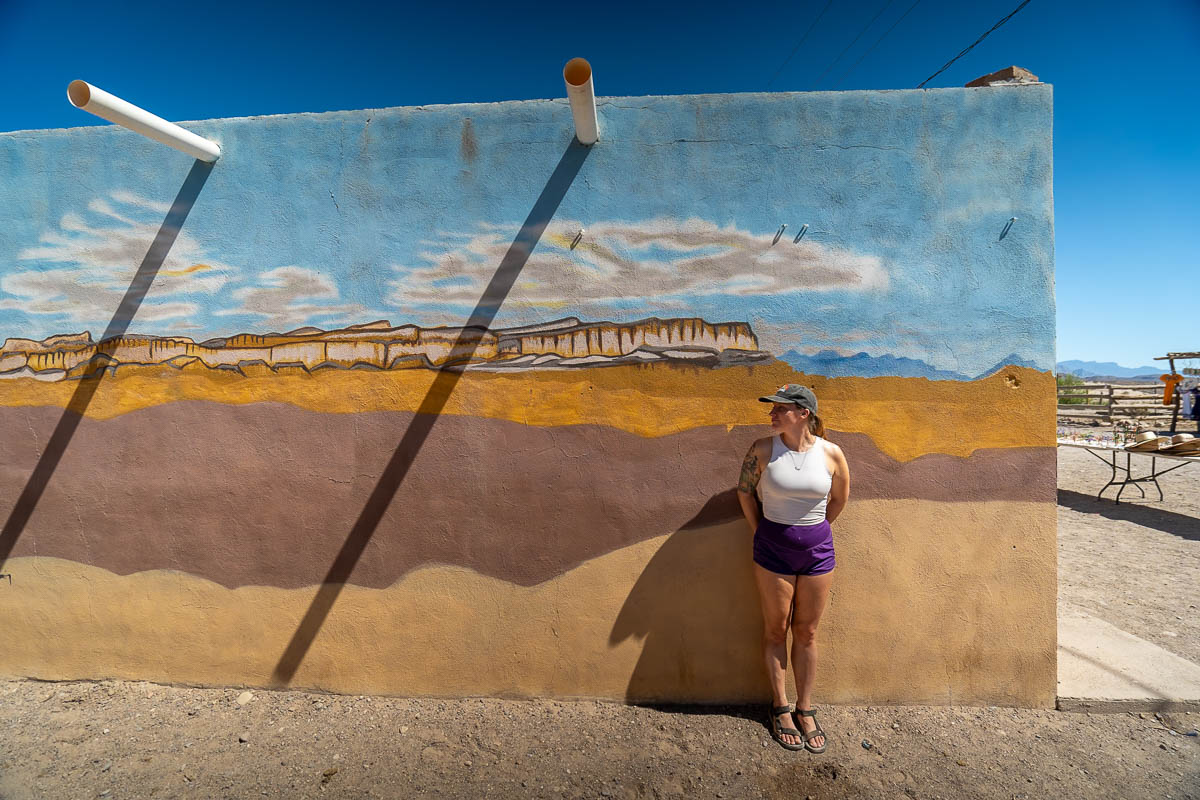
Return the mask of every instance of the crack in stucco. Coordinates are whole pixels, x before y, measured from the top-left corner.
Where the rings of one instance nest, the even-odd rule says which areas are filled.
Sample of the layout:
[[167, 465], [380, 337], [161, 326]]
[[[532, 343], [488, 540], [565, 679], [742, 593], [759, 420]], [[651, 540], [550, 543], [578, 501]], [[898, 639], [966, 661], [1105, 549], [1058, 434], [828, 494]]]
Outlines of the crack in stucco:
[[649, 111], [660, 114], [667, 114], [671, 111], [656, 108], [652, 105], [624, 105], [608, 101], [601, 101], [596, 104], [598, 108], [611, 107], [624, 110], [632, 110]]
[[699, 139], [677, 138], [669, 141], [659, 142], [648, 142], [642, 143], [642, 146], [651, 147], [658, 147], [669, 146], [682, 143], [718, 143], [739, 145], [743, 145], [744, 143], [731, 140], [711, 139]]
[[350, 477], [342, 479], [332, 476], [324, 476], [327, 481], [331, 483], [343, 485], [351, 485], [361, 481], [373, 481], [379, 477], [363, 473], [357, 473]]
[[795, 145], [778, 145], [761, 142], [748, 142], [736, 140], [715, 139], [676, 138], [668, 141], [640, 143], [646, 147], [659, 147], [693, 143], [711, 143], [732, 145], [736, 147], [746, 147], [758, 149], [767, 148], [777, 151], [814, 150], [820, 151], [831, 148], [842, 150], [859, 149], [869, 149], [885, 151], [902, 151], [906, 149], [896, 146], [870, 145], [866, 144], [844, 145], [825, 143], [807, 143]]
[[831, 147], [842, 150], [857, 149], [894, 150], [900, 150], [904, 148], [890, 146], [868, 145], [864, 144], [858, 145], [819, 144], [813, 146], [820, 151]]
[[42, 447], [39, 441], [38, 433], [30, 417], [26, 414], [26, 419], [29, 430], [34, 443], [35, 452], [37, 453], [39, 458], [43, 455]]

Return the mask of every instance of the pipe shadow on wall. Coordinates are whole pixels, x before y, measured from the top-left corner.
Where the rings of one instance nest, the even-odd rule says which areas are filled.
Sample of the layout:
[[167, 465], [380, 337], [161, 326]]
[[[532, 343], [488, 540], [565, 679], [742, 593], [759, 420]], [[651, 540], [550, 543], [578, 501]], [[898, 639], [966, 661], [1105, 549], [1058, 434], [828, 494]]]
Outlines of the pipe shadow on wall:
[[680, 697], [709, 698], [724, 702], [759, 701], [771, 695], [762, 660], [762, 617], [752, 569], [752, 540], [732, 489], [712, 497], [690, 522], [669, 537], [648, 562], [622, 606], [608, 640], [612, 648], [633, 637], [644, 642], [626, 690], [626, 700], [635, 703], [678, 702]]
[[481, 333], [488, 329], [530, 256], [580, 170], [590, 150], [573, 138], [499, 265], [451, 349], [459, 365], [440, 368], [408, 427], [324, 578], [318, 591], [272, 673], [271, 684], [281, 686], [290, 683], [383, 517], [463, 373], [465, 363], [479, 346]]
[[77, 384], [57, 424], [0, 532], [0, 569], [11, 553], [39, 502], [108, 370], [100, 357], [112, 352], [119, 338], [126, 333], [193, 207], [215, 164], [196, 159], [117, 309], [98, 342], [96, 354]]

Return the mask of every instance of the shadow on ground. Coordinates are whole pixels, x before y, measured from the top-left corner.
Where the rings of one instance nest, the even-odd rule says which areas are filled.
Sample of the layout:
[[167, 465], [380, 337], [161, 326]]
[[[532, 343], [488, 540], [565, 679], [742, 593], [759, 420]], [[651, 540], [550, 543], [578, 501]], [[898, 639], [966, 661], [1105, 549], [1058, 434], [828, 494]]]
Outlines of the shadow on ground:
[[1096, 514], [1112, 520], [1126, 521], [1180, 537], [1192, 541], [1200, 541], [1200, 519], [1190, 516], [1154, 507], [1128, 503], [1128, 501], [1118, 505], [1109, 500], [1098, 500], [1093, 496], [1073, 491], [1060, 489], [1057, 493], [1057, 501], [1059, 505], [1081, 513]]

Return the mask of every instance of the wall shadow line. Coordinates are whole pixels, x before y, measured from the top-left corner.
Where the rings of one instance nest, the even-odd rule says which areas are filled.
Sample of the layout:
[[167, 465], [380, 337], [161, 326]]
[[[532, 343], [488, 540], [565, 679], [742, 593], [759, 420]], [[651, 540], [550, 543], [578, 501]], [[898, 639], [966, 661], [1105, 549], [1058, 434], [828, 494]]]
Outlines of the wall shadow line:
[[100, 357], [114, 351], [119, 339], [126, 333], [194, 205], [215, 164], [196, 160], [190, 170], [114, 314], [97, 343], [97, 352], [79, 380], [57, 424], [0, 532], [0, 572], [28, 523], [108, 370]]
[[271, 686], [287, 686], [293, 678], [417, 456], [464, 371], [466, 363], [478, 347], [483, 333], [488, 329], [581, 168], [591, 149], [572, 139], [451, 348], [455, 363], [441, 367], [323, 580], [317, 593], [272, 672]]

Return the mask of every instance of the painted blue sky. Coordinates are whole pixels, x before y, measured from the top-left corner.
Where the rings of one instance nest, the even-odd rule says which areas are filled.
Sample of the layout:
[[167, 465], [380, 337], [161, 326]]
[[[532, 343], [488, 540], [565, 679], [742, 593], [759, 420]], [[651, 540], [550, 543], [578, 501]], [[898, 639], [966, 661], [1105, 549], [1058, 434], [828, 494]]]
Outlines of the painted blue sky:
[[[497, 326], [537, 323], [565, 316], [630, 322], [650, 316], [700, 316], [711, 321], [749, 321], [770, 352], [897, 355], [972, 376], [1015, 354], [1050, 369], [1053, 331], [1049, 132], [1051, 91], [1045, 88], [738, 95], [605, 100], [600, 105], [602, 140], [594, 147], [496, 319]], [[134, 330], [208, 337], [238, 332], [338, 326], [380, 318], [431, 325], [460, 323], [469, 316], [573, 134], [565, 100], [302, 115], [192, 123], [191, 128], [222, 143], [224, 151], [135, 321]], [[189, 158], [118, 128], [0, 136], [0, 186], [12, 196], [31, 183], [46, 192], [44, 214], [9, 209], [0, 246], [0, 330], [29, 337], [105, 326], [191, 163]], [[46, 184], [39, 165], [57, 165]], [[1001, 239], [1011, 215], [1021, 221]]]
[[[590, 57], [601, 95], [627, 95], [913, 87], [1013, 8], [1016, 2], [880, 1], [869, 7], [849, 2], [767, 3], [745, 6], [691, 4], [685, 9], [628, 4], [553, 9], [521, 3], [377, 8], [373, 4], [341, 2], [337, 16], [315, 3], [208, 3], [203, 20], [185, 16], [185, 7], [131, 1], [117, 14], [97, 4], [11, 1], [0, 5], [0, 83], [9, 99], [0, 113], [0, 131], [103, 124], [66, 104], [65, 85], [80, 76], [172, 119], [183, 119], [561, 96], [560, 64], [573, 54]], [[929, 85], [952, 86], [1014, 62], [1055, 84], [1055, 174], [1058, 356], [1142, 364], [1170, 349], [1200, 349], [1193, 315], [1162, 312], [1195, 281], [1197, 261], [1191, 239], [1200, 174], [1200, 140], [1193, 135], [1199, 106], [1193, 71], [1200, 34], [1200, 11], [1193, 1], [1165, 0], [1130, 13], [1125, 5], [1037, 0]], [[99, 180], [62, 192], [70, 224], [128, 226], [130, 243], [178, 187], [182, 174], [167, 158], [131, 180]], [[288, 271], [302, 265], [284, 260], [257, 268], [262, 281], [221, 287], [260, 303], [307, 291], [314, 307], [376, 310], [380, 303], [344, 294], [324, 278]], [[167, 277], [185, 285], [241, 269], [235, 247], [217, 247], [201, 228], [196, 216], [175, 254], [210, 258], [212, 270]], [[852, 227], [839, 225], [816, 243], [859, 257], [889, 259], [888, 252], [856, 252]], [[731, 217], [707, 220], [758, 237], [768, 220]], [[648, 225], [656, 219], [651, 210], [605, 216], [605, 224]], [[33, 246], [7, 230], [0, 237], [7, 254]], [[72, 183], [68, 168], [50, 164], [47, 178]], [[4, 203], [4, 223], [19, 221], [18, 204]], [[446, 235], [486, 235], [478, 229], [442, 229]], [[263, 321], [226, 315], [228, 326]], [[200, 203], [209, 202], [218, 182], [215, 174]], [[951, 353], [928, 360], [953, 368]], [[191, 302], [180, 292], [171, 302]]]

